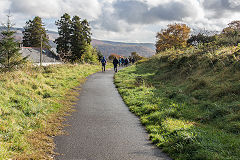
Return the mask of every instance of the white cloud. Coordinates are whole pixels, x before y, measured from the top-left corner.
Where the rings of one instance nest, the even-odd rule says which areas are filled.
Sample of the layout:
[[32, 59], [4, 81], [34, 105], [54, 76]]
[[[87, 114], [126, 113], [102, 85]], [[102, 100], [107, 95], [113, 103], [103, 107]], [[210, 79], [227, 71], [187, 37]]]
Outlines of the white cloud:
[[73, 15], [78, 15], [81, 17], [91, 19], [97, 18], [98, 16], [101, 12], [101, 8], [99, 3], [98, 0], [46, 0], [42, 0], [38, 1], [34, 0], [21, 0], [21, 2], [18, 1], [20, 0], [11, 0], [11, 4], [10, 9], [14, 12], [12, 13], [20, 14], [26, 16], [39, 16], [43, 18], [57, 18], [59, 17], [66, 12]]
[[61, 2], [61, 14], [65, 13], [66, 12], [72, 15], [78, 15], [83, 18], [86, 18], [90, 20], [98, 18], [98, 17], [101, 13], [101, 5], [98, 0], [60, 0]]
[[153, 3], [149, 1], [143, 1], [139, 0], [139, 1], [128, 0], [122, 1], [123, 0], [119, 0], [112, 4], [114, 8], [118, 17], [119, 18], [124, 20], [131, 24], [151, 24], [156, 23], [160, 21], [166, 21], [170, 20], [177, 21], [181, 20], [185, 18], [190, 18], [194, 19], [199, 18], [201, 14], [200, 10], [201, 10], [199, 2], [190, 0], [181, 1], [179, 0], [175, 0], [167, 1], [159, 3], [155, 3], [155, 5], [153, 5]]
[[142, 42], [154, 42], [155, 40], [155, 38], [156, 32], [149, 30], [148, 30], [144, 28], [138, 28], [134, 30], [133, 30], [130, 32], [123, 31], [120, 35], [119, 33], [110, 31], [96, 30], [93, 31], [94, 38], [96, 38], [102, 40], [120, 41], [121, 42], [131, 42], [135, 43]]
[[240, 1], [238, 0], [229, 0], [230, 6], [232, 8], [234, 8], [240, 6]]
[[6, 19], [6, 15], [8, 14], [10, 2], [7, 0], [1, 0], [0, 3], [0, 26], [1, 24], [1, 23], [5, 23]]
[[11, 0], [11, 6], [10, 6], [13, 13], [19, 14], [25, 16], [39, 16], [45, 18], [53, 17], [57, 17], [59, 15], [60, 7], [59, 0], [43, 0], [39, 1], [27, 0], [21, 0], [19, 3], [19, 0]]

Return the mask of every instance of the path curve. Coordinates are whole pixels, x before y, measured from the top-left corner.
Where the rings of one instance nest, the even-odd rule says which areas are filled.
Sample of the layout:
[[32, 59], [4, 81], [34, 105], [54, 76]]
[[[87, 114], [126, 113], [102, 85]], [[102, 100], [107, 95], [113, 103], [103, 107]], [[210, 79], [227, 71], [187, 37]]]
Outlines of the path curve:
[[113, 71], [107, 71], [103, 73], [101, 72], [91, 75], [83, 86], [79, 97], [79, 101], [77, 101], [76, 108], [77, 111], [73, 113], [73, 115], [67, 118], [67, 122], [70, 126], [65, 128], [69, 135], [56, 136], [54, 140], [56, 144], [56, 152], [62, 154], [55, 157], [58, 160], [171, 160], [157, 148], [148, 140], [148, 136], [145, 129], [140, 123], [139, 119], [129, 111], [118, 92], [113, 83]]

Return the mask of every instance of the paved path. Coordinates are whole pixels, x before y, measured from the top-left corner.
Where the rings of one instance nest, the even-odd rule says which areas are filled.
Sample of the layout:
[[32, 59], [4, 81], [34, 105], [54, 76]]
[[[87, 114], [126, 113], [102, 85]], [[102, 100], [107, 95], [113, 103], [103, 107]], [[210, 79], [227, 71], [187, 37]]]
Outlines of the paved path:
[[68, 135], [59, 136], [55, 138], [56, 148], [56, 152], [63, 154], [55, 158], [59, 160], [169, 160], [161, 151], [152, 145], [144, 128], [140, 123], [139, 119], [129, 111], [127, 107], [124, 103], [113, 83], [113, 71], [108, 71], [104, 73], [97, 73], [89, 77], [87, 81], [83, 86], [76, 107], [77, 112], [74, 112], [72, 116], [68, 118], [67, 123], [71, 125], [64, 129], [70, 134]]

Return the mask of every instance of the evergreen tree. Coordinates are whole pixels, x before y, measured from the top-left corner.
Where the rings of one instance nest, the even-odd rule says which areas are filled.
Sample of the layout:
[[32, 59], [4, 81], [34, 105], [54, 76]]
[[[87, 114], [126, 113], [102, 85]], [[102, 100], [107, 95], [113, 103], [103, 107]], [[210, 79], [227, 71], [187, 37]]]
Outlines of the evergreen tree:
[[37, 16], [32, 20], [30, 20], [26, 22], [26, 26], [24, 27], [23, 36], [23, 46], [28, 47], [40, 47], [41, 45], [41, 40], [42, 38], [42, 43], [44, 48], [51, 48], [49, 44], [49, 42], [45, 28], [43, 26], [42, 20], [41, 18]]
[[26, 47], [30, 47], [31, 45], [31, 34], [32, 30], [31, 32], [32, 28], [32, 22], [30, 19], [27, 23], [26, 21], [26, 26], [24, 27], [24, 31], [22, 32], [23, 34], [23, 46]]
[[86, 19], [82, 21], [81, 20], [78, 16], [74, 16], [72, 19], [72, 23], [71, 27], [72, 31], [71, 43], [72, 47], [71, 46], [72, 55], [71, 60], [74, 61], [81, 59], [81, 57], [87, 50], [87, 46], [90, 45], [91, 41], [91, 34], [89, 24]]
[[27, 57], [22, 58], [20, 53], [19, 52], [20, 50], [19, 43], [16, 42], [14, 38], [14, 34], [15, 32], [11, 30], [12, 25], [10, 21], [10, 16], [8, 16], [8, 20], [6, 26], [7, 30], [1, 32], [1, 36], [2, 38], [0, 41], [0, 63], [2, 68], [9, 71], [16, 67], [16, 66], [20, 66], [22, 64], [26, 61]]
[[74, 16], [71, 20], [71, 16], [69, 14], [65, 13], [56, 23], [57, 27], [58, 25], [58, 30], [59, 36], [55, 41], [56, 44], [57, 42], [57, 51], [61, 58], [68, 61], [73, 62], [80, 61], [83, 59], [81, 58], [84, 53], [88, 51], [87, 47], [88, 48], [91, 42], [91, 30], [88, 22], [86, 19], [82, 21], [81, 21], [80, 17], [76, 16]]
[[84, 40], [87, 44], [90, 44], [91, 42], [91, 29], [87, 20], [85, 19], [81, 22], [82, 26], [82, 32]]
[[70, 56], [71, 52], [71, 18], [69, 14], [65, 13], [56, 23], [56, 24], [58, 27], [58, 32], [59, 36], [55, 41], [55, 42], [57, 45], [57, 52], [60, 56], [62, 59], [66, 59]]
[[72, 23], [71, 28], [72, 32], [71, 41], [71, 49], [72, 53], [71, 58], [70, 58], [72, 62], [73, 62], [78, 60], [82, 58], [81, 57], [85, 50], [86, 44], [83, 33], [82, 30], [83, 32], [83, 28], [80, 18], [78, 16], [74, 16], [72, 19]]

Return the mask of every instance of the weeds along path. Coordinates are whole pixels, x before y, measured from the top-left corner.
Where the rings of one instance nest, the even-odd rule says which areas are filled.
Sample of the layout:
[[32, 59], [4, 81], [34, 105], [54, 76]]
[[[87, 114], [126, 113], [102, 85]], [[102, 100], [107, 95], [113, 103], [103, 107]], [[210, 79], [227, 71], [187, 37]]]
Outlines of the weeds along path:
[[164, 160], [169, 158], [153, 145], [151, 143], [148, 139], [147, 133], [140, 123], [139, 119], [130, 112], [124, 103], [113, 83], [113, 71], [109, 71], [102, 73], [102, 72], [91, 75], [83, 86], [79, 98], [76, 104], [76, 112], [74, 112], [72, 116], [68, 117], [67, 124], [70, 125], [64, 129], [69, 134], [55, 137], [56, 149], [55, 151], [61, 155], [54, 157], [59, 160], [74, 159], [79, 159], [114, 160], [122, 159], [128, 160], [132, 159], [143, 160]]

